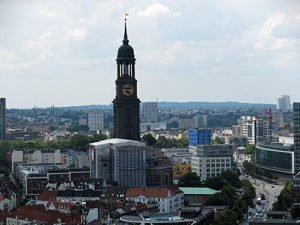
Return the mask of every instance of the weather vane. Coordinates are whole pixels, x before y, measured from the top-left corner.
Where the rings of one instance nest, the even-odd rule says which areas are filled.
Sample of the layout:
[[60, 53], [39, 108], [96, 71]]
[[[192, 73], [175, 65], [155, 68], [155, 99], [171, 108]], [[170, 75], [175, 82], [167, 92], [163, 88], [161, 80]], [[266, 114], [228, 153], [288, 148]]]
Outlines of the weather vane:
[[125, 14], [125, 21], [127, 21], [127, 16], [129, 16], [129, 13], [127, 12], [125, 12], [124, 16]]

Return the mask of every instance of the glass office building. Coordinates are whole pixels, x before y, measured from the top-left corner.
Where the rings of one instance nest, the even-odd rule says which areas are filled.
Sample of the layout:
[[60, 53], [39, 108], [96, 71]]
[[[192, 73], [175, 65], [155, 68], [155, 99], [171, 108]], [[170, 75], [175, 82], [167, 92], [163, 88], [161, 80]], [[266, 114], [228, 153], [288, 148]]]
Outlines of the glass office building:
[[293, 145], [284, 145], [280, 143], [264, 144], [262, 144], [258, 143], [256, 147], [255, 157], [256, 159], [256, 165], [262, 168], [276, 172], [283, 173], [290, 175], [294, 174], [294, 158]]

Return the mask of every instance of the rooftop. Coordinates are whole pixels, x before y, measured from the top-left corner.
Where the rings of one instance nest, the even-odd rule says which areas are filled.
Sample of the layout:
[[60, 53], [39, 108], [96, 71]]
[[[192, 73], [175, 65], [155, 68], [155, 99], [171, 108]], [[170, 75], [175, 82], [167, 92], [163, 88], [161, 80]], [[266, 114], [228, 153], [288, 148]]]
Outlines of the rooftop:
[[218, 191], [215, 190], [210, 188], [202, 187], [179, 187], [180, 190], [184, 192], [184, 194], [193, 195], [212, 195], [218, 192]]
[[126, 139], [112, 138], [114, 139], [108, 139], [97, 142], [92, 143], [89, 145], [94, 146], [109, 145], [113, 144], [112, 145], [122, 146], [131, 145], [144, 147], [146, 146], [145, 143], [140, 142]]

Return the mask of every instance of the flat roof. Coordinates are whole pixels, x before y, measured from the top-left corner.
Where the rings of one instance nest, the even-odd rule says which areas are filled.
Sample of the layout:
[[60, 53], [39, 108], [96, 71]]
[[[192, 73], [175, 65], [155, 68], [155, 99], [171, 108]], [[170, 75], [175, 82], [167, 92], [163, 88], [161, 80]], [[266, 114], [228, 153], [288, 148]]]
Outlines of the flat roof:
[[184, 192], [184, 194], [193, 195], [212, 195], [218, 192], [218, 191], [215, 190], [210, 188], [204, 187], [179, 187], [180, 190]]
[[108, 139], [97, 142], [92, 143], [89, 145], [94, 146], [108, 145], [110, 144], [124, 146], [122, 145], [127, 145], [142, 146], [146, 146], [146, 144], [142, 142], [132, 140], [116, 138], [111, 138], [113, 139]]

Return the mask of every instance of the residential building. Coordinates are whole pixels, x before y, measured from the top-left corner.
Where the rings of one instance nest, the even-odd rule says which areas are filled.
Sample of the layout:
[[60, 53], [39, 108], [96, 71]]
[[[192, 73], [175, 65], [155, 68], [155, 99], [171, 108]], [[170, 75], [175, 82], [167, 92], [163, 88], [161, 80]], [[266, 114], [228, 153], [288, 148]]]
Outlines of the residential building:
[[157, 102], [144, 102], [143, 105], [143, 118], [145, 122], [154, 122], [154, 123], [158, 122], [158, 106]]
[[163, 148], [162, 151], [163, 154], [168, 157], [172, 159], [173, 161], [181, 163], [189, 163], [191, 162], [191, 158], [192, 154], [189, 149], [190, 148]]
[[185, 202], [189, 205], [205, 205], [206, 201], [213, 195], [219, 191], [209, 188], [203, 187], [179, 187], [179, 188], [184, 194], [184, 198]]
[[103, 111], [89, 111], [88, 114], [88, 122], [89, 130], [92, 131], [99, 131], [104, 129], [104, 115]]
[[300, 103], [293, 103], [293, 110], [294, 132], [294, 166], [295, 168], [294, 171], [296, 175], [300, 170]]
[[6, 136], [6, 99], [4, 98], [0, 98], [0, 140], [5, 140]]
[[192, 146], [207, 144], [210, 144], [211, 142], [211, 130], [207, 129], [189, 129], [189, 134], [188, 132], [189, 140], [189, 145]]
[[220, 175], [222, 171], [234, 168], [233, 155], [233, 145], [218, 144], [216, 145], [206, 145], [190, 146], [193, 155], [191, 161], [192, 172], [197, 173], [201, 180], [205, 180], [208, 178]]
[[182, 191], [176, 187], [142, 187], [138, 188], [130, 187], [132, 188], [128, 188], [126, 195], [126, 200], [130, 202], [135, 202], [135, 203], [139, 202], [144, 203], [148, 206], [148, 205], [152, 205], [157, 204], [159, 209], [160, 214], [161, 213], [167, 213], [180, 211], [184, 204], [184, 195]]
[[124, 139], [109, 139], [90, 144], [90, 151], [89, 149], [90, 157], [91, 178], [101, 178], [106, 180], [109, 182], [117, 182], [119, 186], [128, 187], [142, 187], [146, 186], [146, 146], [144, 143], [136, 141]]
[[289, 95], [283, 95], [277, 99], [277, 109], [280, 110], [291, 110], [290, 97]]

